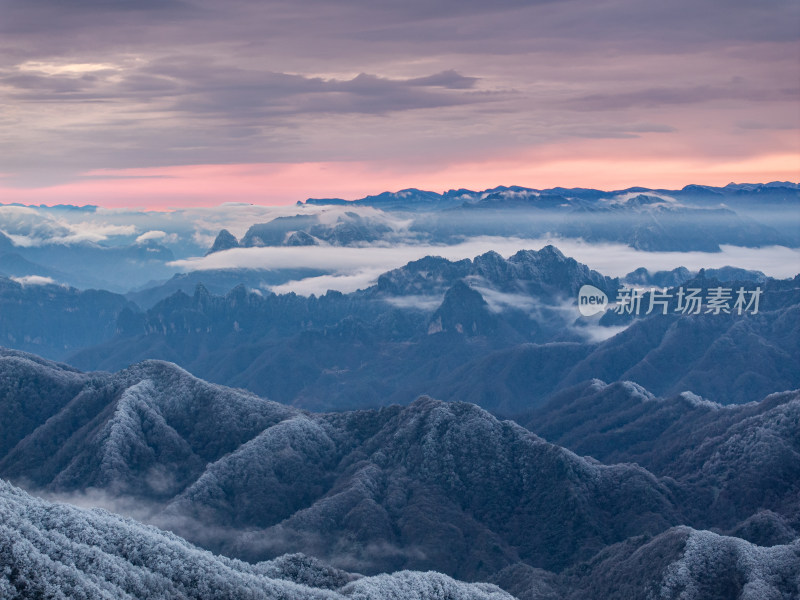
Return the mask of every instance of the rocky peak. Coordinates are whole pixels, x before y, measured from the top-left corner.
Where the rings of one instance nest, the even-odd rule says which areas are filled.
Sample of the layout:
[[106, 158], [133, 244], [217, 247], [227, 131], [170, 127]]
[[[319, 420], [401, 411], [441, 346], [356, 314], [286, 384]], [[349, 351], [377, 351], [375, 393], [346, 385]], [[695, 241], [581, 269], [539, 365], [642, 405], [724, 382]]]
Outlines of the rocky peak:
[[227, 229], [222, 229], [217, 236], [211, 248], [206, 255], [221, 251], [239, 247], [239, 243], [236, 237], [231, 234]]

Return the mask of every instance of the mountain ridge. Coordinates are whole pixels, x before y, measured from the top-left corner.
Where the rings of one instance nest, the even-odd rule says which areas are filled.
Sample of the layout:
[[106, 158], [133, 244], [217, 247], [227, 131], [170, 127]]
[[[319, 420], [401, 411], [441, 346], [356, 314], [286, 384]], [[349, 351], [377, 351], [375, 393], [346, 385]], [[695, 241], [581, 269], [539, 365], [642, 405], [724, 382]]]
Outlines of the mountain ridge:
[[[290, 564], [339, 590], [354, 582], [348, 572], [368, 573], [365, 582], [409, 586], [409, 576], [477, 594], [491, 588], [470, 588], [435, 575], [379, 575], [403, 570], [434, 571], [466, 581], [493, 581], [518, 598], [646, 597], [647, 590], [665, 590], [665, 598], [725, 597], [734, 572], [736, 585], [791, 592], [798, 589], [800, 511], [793, 486], [800, 453], [793, 424], [800, 414], [800, 392], [786, 392], [744, 405], [724, 407], [689, 394], [659, 399], [637, 384], [590, 381], [564, 393], [532, 418], [528, 429], [510, 420], [501, 421], [473, 404], [421, 397], [409, 405], [340, 413], [311, 413], [265, 400], [250, 393], [203, 382], [171, 363], [150, 360], [116, 373], [80, 373], [66, 366], [5, 349], [0, 355], [0, 393], [11, 402], [36, 403], [38, 398], [13, 385], [20, 368], [50, 376], [29, 379], [61, 400], [38, 417], [39, 425], [0, 459], [0, 477], [23, 478], [40, 493], [68, 499], [97, 498], [112, 507], [138, 506], [140, 516], [215, 552], [254, 562], [268, 560], [270, 574]], [[8, 535], [22, 543], [45, 544], [27, 525]], [[318, 558], [335, 570], [288, 557], [299, 552]], [[99, 545], [113, 562], [120, 551], [111, 538]], [[141, 550], [155, 557], [164, 544], [148, 538]], [[9, 511], [8, 496], [8, 484], [0, 483], [0, 511]], [[19, 552], [5, 555], [12, 565], [27, 560]], [[0, 439], [8, 439], [10, 423], [0, 420]], [[42, 440], [53, 440], [61, 447], [54, 457]], [[609, 463], [570, 451], [591, 451]], [[638, 439], [653, 441], [648, 457]], [[25, 571], [26, 581], [39, 585], [33, 571]], [[567, 447], [547, 442], [537, 430]], [[184, 581], [180, 569], [169, 580]], [[92, 532], [107, 526], [96, 521]]]

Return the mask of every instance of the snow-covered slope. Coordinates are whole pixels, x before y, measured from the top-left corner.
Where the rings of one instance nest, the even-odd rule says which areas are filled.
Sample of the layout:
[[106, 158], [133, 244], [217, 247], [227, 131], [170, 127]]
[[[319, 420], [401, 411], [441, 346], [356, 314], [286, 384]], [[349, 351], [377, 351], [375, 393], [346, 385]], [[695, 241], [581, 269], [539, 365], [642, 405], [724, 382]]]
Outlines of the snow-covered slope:
[[439, 573], [403, 572], [364, 578], [333, 569], [301, 555], [287, 556], [253, 565], [200, 550], [179, 537], [97, 509], [87, 510], [34, 498], [0, 479], [0, 596], [5, 600], [36, 598], [139, 599], [258, 600], [262, 599], [307, 600], [374, 600], [438, 598], [456, 600], [511, 600], [510, 596], [493, 585], [460, 583]]

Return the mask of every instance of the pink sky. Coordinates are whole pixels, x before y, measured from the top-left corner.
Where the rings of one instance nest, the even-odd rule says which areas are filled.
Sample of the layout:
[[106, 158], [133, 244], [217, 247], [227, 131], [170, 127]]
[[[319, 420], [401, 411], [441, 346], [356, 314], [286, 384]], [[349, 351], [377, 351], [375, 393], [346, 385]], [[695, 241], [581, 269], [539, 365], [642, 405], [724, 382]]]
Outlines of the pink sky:
[[800, 3], [721, 3], [715, 0], [679, 0], [649, 4], [638, 0], [468, 3], [461, 1], [379, 3], [351, 0], [290, 4], [277, 0], [179, 1], [167, 12], [143, 3], [44, 3], [9, 0], [0, 23], [0, 203], [63, 204], [158, 208], [238, 202], [278, 205], [314, 197], [356, 198], [411, 187], [441, 192], [453, 188], [484, 189], [502, 185], [620, 189], [632, 186], [675, 189], [685, 185], [800, 180], [800, 64], [798, 60]]
[[604, 157], [543, 158], [539, 150], [516, 157], [414, 169], [369, 162], [335, 162], [207, 165], [90, 171], [85, 179], [46, 187], [17, 188], [0, 186], [0, 197], [4, 203], [98, 205], [111, 208], [167, 209], [188, 206], [214, 206], [227, 202], [242, 202], [265, 205], [286, 205], [311, 197], [357, 199], [367, 195], [413, 187], [440, 192], [458, 188], [481, 190], [501, 185], [519, 185], [541, 189], [559, 186], [586, 187], [609, 190], [638, 186], [667, 189], [679, 189], [688, 183], [719, 186], [732, 182], [798, 181], [800, 155], [787, 153], [724, 161], [704, 161], [698, 158]]

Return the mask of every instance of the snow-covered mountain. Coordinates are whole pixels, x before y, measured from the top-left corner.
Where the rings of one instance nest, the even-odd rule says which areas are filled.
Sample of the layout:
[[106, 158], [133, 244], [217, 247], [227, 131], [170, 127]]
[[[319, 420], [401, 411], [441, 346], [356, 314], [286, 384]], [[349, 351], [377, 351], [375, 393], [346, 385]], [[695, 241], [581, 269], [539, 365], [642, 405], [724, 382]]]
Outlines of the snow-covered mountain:
[[[728, 590], [758, 589], [790, 596], [798, 590], [800, 507], [796, 501], [800, 448], [797, 444], [798, 392], [778, 394], [745, 405], [724, 407], [689, 393], [662, 399], [636, 384], [589, 381], [563, 393], [530, 417], [527, 429], [511, 421], [501, 421], [473, 404], [420, 398], [410, 405], [341, 413], [310, 413], [195, 378], [169, 362], [147, 361], [116, 373], [84, 373], [16, 351], [3, 351], [0, 361], [1, 439], [0, 475], [48, 497], [127, 512], [225, 556], [275, 563], [248, 565], [202, 553], [213, 574], [222, 563], [237, 587], [257, 575], [276, 572], [284, 554], [304, 553], [342, 570], [376, 576], [351, 582], [346, 572], [324, 570], [338, 594], [373, 581], [401, 591], [390, 597], [405, 598], [409, 583], [466, 594], [500, 593], [485, 587], [469, 588], [445, 578], [495, 582], [518, 598], [576, 597], [724, 597]], [[83, 572], [70, 580], [100, 582], [81, 553], [102, 550], [110, 564], [129, 558], [170, 553], [173, 541], [193, 556], [198, 551], [177, 539], [137, 525], [124, 534], [118, 518], [52, 507], [5, 486], [2, 508], [13, 513], [5, 552], [20, 562], [21, 537], [34, 536], [40, 565], [63, 561]], [[174, 575], [158, 571], [158, 585], [185, 581], [181, 566]], [[44, 540], [72, 540], [57, 558]], [[61, 530], [52, 510], [82, 523]], [[322, 569], [295, 557], [295, 572]], [[442, 575], [379, 575], [408, 569]]]
[[88, 510], [35, 498], [0, 479], [0, 596], [7, 600], [38, 598], [136, 599], [148, 598], [212, 600], [272, 600], [278, 598], [289, 600], [396, 600], [440, 597], [455, 600], [512, 600], [511, 596], [493, 585], [461, 583], [439, 573], [406, 571], [369, 577], [351, 574], [325, 565], [316, 560], [299, 554], [283, 556], [271, 561], [252, 564], [212, 554], [196, 547], [174, 535], [98, 509]]

